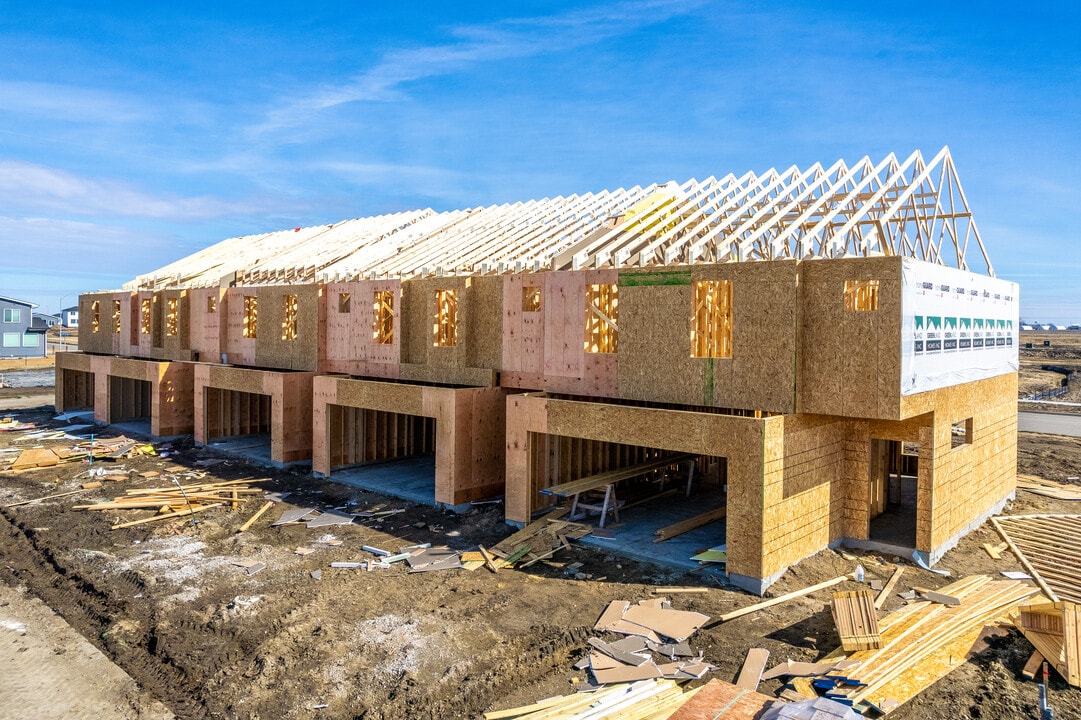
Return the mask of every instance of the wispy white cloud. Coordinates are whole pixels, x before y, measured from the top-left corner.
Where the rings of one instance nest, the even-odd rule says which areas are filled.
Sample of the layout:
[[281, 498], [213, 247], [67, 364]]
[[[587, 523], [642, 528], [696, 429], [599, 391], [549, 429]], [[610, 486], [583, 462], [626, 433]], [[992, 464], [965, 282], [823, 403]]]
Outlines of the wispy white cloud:
[[246, 213], [258, 212], [261, 208], [252, 204], [228, 202], [212, 196], [186, 197], [152, 194], [138, 189], [126, 183], [110, 180], [91, 179], [53, 168], [19, 161], [0, 161], [0, 193], [8, 207], [25, 212], [45, 211], [60, 212], [78, 216], [93, 216], [104, 215], [190, 221]]
[[100, 122], [115, 124], [141, 121], [149, 115], [148, 108], [137, 98], [116, 92], [98, 90], [63, 84], [0, 80], [0, 105], [8, 115], [27, 115], [32, 117], [81, 123]]
[[627, 34], [645, 26], [661, 22], [699, 7], [703, 0], [641, 0], [573, 11], [561, 15], [503, 20], [485, 25], [466, 25], [450, 28], [451, 41], [443, 44], [416, 47], [389, 52], [374, 66], [343, 83], [328, 83], [297, 99], [282, 103], [269, 112], [264, 121], [247, 130], [252, 137], [306, 124], [323, 111], [346, 104], [360, 102], [385, 102], [403, 98], [402, 86], [411, 81], [451, 74], [481, 63], [551, 53], [600, 42], [608, 38]]

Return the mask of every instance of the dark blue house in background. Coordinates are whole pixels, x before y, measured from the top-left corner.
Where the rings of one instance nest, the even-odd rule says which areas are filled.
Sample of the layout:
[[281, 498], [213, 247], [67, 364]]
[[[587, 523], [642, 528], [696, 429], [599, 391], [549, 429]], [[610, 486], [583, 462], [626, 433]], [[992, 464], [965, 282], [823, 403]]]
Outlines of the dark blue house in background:
[[36, 304], [0, 295], [0, 357], [44, 357], [46, 353], [45, 327], [32, 327], [32, 311]]

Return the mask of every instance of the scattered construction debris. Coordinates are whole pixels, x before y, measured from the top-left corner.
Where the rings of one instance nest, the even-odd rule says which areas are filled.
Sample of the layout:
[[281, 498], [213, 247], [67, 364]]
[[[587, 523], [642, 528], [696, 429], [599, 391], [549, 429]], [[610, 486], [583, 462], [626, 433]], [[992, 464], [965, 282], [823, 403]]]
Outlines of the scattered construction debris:
[[484, 720], [505, 720], [513, 718], [521, 720], [559, 720], [587, 717], [591, 720], [613, 720], [665, 718], [695, 695], [700, 689], [685, 689], [674, 681], [665, 679], [648, 679], [640, 682], [614, 684], [590, 693], [580, 693], [543, 700], [527, 706], [485, 713]]
[[831, 605], [831, 610], [844, 650], [850, 652], [880, 648], [882, 643], [873, 596], [870, 590], [862, 590], [834, 593]]
[[228, 504], [235, 505], [246, 500], [248, 496], [260, 494], [263, 490], [249, 486], [250, 480], [237, 480], [154, 488], [132, 489], [122, 496], [89, 505], [76, 505], [73, 509], [100, 511], [146, 509], [157, 511], [157, 515], [132, 521], [113, 524], [112, 530], [179, 517], [184, 517]]
[[[481, 555], [489, 554], [495, 557], [481, 558], [486, 566], [494, 572], [501, 567], [519, 564], [524, 568], [547, 559], [560, 550], [570, 548], [570, 540], [580, 539], [594, 531], [591, 526], [562, 519], [570, 510], [564, 507], [558, 508], [526, 526], [489, 549], [479, 548]], [[503, 563], [496, 563], [497, 558]]]
[[10, 465], [0, 466], [0, 469], [19, 471], [87, 460], [113, 460], [141, 455], [157, 455], [152, 445], [121, 436], [113, 439], [93, 439], [78, 443], [71, 447], [33, 448], [24, 450]]
[[1081, 500], [1081, 487], [1059, 483], [1036, 476], [1024, 474], [1017, 474], [1017, 487], [1030, 493], [1065, 500]]
[[960, 600], [960, 605], [950, 606], [924, 601], [917, 601], [879, 621], [882, 643], [881, 648], [856, 652], [847, 659], [860, 662], [853, 668], [832, 671], [825, 677], [814, 682], [815, 687], [825, 692], [826, 697], [850, 704], [859, 712], [873, 711], [885, 714], [907, 701], [962, 663], [986, 624], [1004, 619], [1021, 603], [1037, 593], [1037, 589], [1022, 582], [992, 579], [987, 576], [969, 576], [940, 590]]
[[1077, 552], [1081, 544], [1081, 515], [1028, 515], [995, 517], [990, 520], [1021, 563], [1051, 601], [1066, 600], [1081, 604], [1081, 555]]

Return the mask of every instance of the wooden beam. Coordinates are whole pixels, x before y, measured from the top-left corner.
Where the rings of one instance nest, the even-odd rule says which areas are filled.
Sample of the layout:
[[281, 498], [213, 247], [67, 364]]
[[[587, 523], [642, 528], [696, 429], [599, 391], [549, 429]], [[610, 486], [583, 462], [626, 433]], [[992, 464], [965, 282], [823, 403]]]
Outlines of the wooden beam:
[[727, 504], [693, 517], [659, 529], [655, 533], [654, 543], [662, 542], [700, 527], [725, 517], [727, 510]]
[[261, 508], [254, 513], [252, 517], [247, 520], [237, 531], [237, 533], [241, 533], [246, 532], [259, 517], [260, 517], [275, 504], [273, 501], [267, 501]]
[[894, 572], [874, 601], [874, 608], [879, 611], [894, 589], [904, 571], [904, 566], [897, 566]]
[[714, 624], [726, 622], [790, 600], [805, 596], [817, 591], [831, 587], [850, 579], [852, 575], [843, 575], [806, 588], [788, 593], [720, 616]]

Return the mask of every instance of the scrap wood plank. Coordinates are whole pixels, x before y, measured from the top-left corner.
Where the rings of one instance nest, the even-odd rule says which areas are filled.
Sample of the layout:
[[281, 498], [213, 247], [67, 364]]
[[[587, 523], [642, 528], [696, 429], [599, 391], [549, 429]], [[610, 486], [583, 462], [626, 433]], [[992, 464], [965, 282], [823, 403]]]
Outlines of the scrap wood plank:
[[877, 610], [881, 609], [887, 599], [894, 589], [905, 569], [904, 565], [898, 565], [874, 602], [874, 608]]
[[844, 650], [848, 652], [881, 648], [882, 638], [879, 630], [872, 592], [866, 589], [834, 593], [831, 603], [831, 612]]
[[192, 514], [223, 506], [222, 502], [213, 504], [186, 509], [180, 512], [175, 512], [123, 523], [111, 526], [110, 529], [112, 530], [174, 518], [187, 518]]
[[1034, 679], [1041, 666], [1044, 661], [1044, 657], [1039, 650], [1034, 650], [1022, 670], [1021, 675], [1030, 680]]
[[656, 537], [653, 542], [661, 542], [685, 533], [725, 517], [727, 510], [727, 504], [693, 517], [659, 529], [655, 533]]
[[272, 501], [267, 501], [259, 508], [237, 531], [237, 533], [242, 533], [247, 531], [255, 521], [271, 508], [275, 503]]
[[[99, 483], [93, 487], [84, 487], [74, 490], [16, 502], [4, 505], [3, 507], [8, 508], [14, 507], [51, 499], [73, 495], [90, 489], [94, 489], [102, 485]], [[93, 485], [93, 483], [88, 483], [88, 485]]]
[[825, 589], [851, 579], [851, 575], [844, 575], [826, 581], [767, 600], [727, 613], [719, 617], [716, 623], [723, 623], [773, 606], [794, 599], [808, 595], [819, 590]]
[[1004, 543], [994, 546], [989, 543], [983, 543], [983, 547], [990, 557], [996, 560], [1001, 560], [1001, 553], [1009, 547], [1008, 543]]
[[752, 691], [757, 690], [759, 684], [770, 654], [768, 650], [763, 648], [751, 648], [748, 652], [736, 682], [736, 686]]
[[11, 468], [14, 470], [21, 470], [42, 467], [50, 467], [58, 465], [60, 460], [52, 450], [47, 448], [41, 449], [29, 449], [22, 451], [16, 460], [12, 463]]
[[519, 530], [496, 544], [493, 548], [506, 553], [513, 552], [522, 543], [527, 541], [535, 535], [545, 529], [549, 521], [561, 518], [570, 511], [570, 507], [559, 507]]

